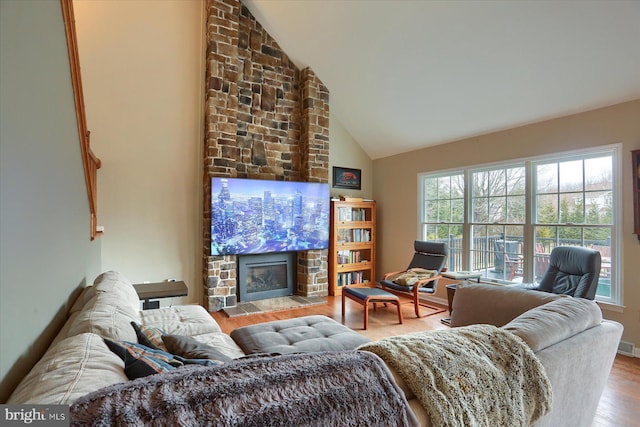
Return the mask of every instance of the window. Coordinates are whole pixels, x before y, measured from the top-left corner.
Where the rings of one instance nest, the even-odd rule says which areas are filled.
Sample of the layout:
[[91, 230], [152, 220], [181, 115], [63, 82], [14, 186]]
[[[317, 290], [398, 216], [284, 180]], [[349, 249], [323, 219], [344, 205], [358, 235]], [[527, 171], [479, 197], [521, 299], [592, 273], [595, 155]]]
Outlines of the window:
[[598, 298], [611, 299], [612, 259], [612, 243], [614, 232], [614, 215], [613, 155], [596, 155], [574, 159], [569, 159], [558, 161], [545, 161], [533, 163], [535, 184], [534, 199], [535, 210], [534, 223], [535, 245], [534, 262], [536, 279], [540, 279], [548, 264], [548, 254], [553, 247], [561, 245], [569, 245], [590, 247], [599, 251], [602, 257], [601, 274], [597, 291]]
[[455, 173], [444, 175], [433, 175], [426, 177], [423, 182], [423, 210], [425, 218], [422, 227], [422, 234], [424, 239], [428, 240], [448, 242], [450, 256], [449, 260], [455, 263], [448, 265], [449, 271], [462, 270], [462, 250], [464, 215], [465, 210], [464, 206], [464, 173]]
[[480, 272], [485, 280], [504, 283], [539, 282], [549, 265], [549, 254], [554, 247], [564, 245], [584, 246], [599, 250], [603, 259], [597, 295], [598, 301], [620, 303], [619, 280], [619, 259], [617, 247], [619, 204], [617, 167], [619, 146], [584, 152], [511, 162], [507, 164], [470, 168], [460, 171], [433, 173], [420, 175], [421, 191], [421, 239], [446, 241], [450, 249], [449, 270], [471, 270]]
[[474, 171], [471, 172], [471, 204], [472, 208], [470, 221], [472, 237], [470, 251], [471, 269], [475, 271], [483, 271], [485, 276], [505, 280], [513, 281], [517, 276], [522, 277], [523, 273], [523, 256], [524, 226], [526, 221], [525, 166], [522, 164], [513, 166]]

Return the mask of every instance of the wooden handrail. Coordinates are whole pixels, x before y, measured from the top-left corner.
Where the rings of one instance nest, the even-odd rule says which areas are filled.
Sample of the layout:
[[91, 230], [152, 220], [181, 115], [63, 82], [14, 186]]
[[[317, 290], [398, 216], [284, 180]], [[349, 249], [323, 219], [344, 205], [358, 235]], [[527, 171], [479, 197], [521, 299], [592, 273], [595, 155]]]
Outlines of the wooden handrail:
[[82, 157], [90, 210], [90, 237], [93, 241], [97, 235], [101, 233], [97, 229], [97, 171], [101, 166], [101, 161], [92, 151], [90, 145], [90, 132], [87, 128], [84, 100], [81, 78], [79, 57], [72, 0], [60, 0], [65, 28], [69, 59], [77, 122]]

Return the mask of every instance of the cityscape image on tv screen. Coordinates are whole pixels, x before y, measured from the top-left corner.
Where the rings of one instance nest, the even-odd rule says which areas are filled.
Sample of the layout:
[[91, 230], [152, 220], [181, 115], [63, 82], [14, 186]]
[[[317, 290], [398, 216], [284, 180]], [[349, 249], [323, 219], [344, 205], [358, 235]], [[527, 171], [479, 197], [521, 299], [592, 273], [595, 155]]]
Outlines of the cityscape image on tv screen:
[[292, 182], [234, 178], [223, 178], [213, 177], [211, 191], [211, 255], [240, 254], [249, 254], [286, 251], [297, 251], [328, 248], [330, 206], [329, 185], [324, 183]]

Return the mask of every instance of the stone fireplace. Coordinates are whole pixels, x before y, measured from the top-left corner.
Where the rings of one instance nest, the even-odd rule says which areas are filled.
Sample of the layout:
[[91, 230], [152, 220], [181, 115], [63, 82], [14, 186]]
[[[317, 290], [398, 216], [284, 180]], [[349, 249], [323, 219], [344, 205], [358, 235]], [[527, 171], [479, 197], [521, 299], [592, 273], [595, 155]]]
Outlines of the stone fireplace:
[[[309, 67], [300, 71], [239, 0], [207, 0], [207, 29], [204, 161], [204, 246], [204, 267], [205, 307], [212, 312], [238, 303], [237, 256], [210, 256], [211, 176], [315, 182], [328, 182], [329, 170], [329, 91]], [[296, 258], [294, 293], [303, 296], [323, 296], [328, 294], [327, 250], [312, 250], [298, 252]]]

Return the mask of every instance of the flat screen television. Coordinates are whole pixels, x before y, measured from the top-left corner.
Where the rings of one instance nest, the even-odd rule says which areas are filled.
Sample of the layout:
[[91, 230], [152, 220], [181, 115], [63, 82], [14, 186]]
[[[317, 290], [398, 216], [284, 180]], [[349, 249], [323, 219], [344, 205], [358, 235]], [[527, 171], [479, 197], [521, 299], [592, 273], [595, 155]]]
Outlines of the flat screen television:
[[213, 177], [211, 183], [211, 255], [250, 254], [289, 251], [298, 251], [328, 248], [330, 206], [329, 185], [325, 183], [292, 182], [250, 179]]

